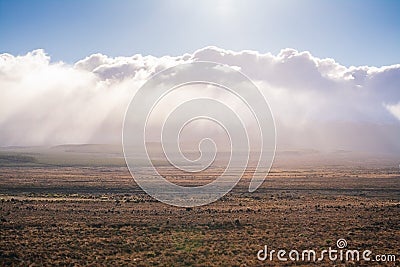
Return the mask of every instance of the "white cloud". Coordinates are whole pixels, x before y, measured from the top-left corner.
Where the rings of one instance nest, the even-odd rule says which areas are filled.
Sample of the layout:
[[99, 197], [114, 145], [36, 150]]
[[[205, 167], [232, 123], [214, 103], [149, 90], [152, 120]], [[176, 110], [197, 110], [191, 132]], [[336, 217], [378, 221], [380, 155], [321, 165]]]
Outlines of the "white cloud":
[[390, 113], [391, 112], [399, 121], [400, 119], [400, 102], [394, 105], [384, 105]]
[[300, 52], [293, 49], [284, 49], [277, 55], [259, 53], [255, 51], [246, 51], [236, 52], [214, 47], [206, 47], [193, 53], [175, 57], [166, 56], [161, 58], [138, 55], [112, 58], [101, 54], [91, 55], [73, 65], [57, 62], [53, 63], [43, 50], [36, 50], [22, 56], [16, 56], [5, 54], [0, 55], [0, 145], [32, 145], [74, 143], [120, 143], [123, 116], [129, 101], [142, 83], [152, 75], [161, 70], [174, 65], [197, 60], [218, 62], [234, 66], [252, 79], [266, 94], [277, 122], [278, 132], [278, 146], [288, 146], [311, 147], [331, 149], [376, 149], [400, 151], [400, 143], [398, 139], [400, 131], [400, 65], [381, 67], [345, 67], [331, 59], [322, 59], [315, 57], [308, 52]]

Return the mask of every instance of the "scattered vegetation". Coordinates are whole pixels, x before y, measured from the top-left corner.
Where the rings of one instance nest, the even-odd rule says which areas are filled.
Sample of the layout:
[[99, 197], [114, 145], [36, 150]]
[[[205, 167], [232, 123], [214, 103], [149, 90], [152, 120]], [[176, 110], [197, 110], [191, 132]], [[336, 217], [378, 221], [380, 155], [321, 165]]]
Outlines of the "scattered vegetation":
[[[136, 186], [125, 166], [104, 166], [40, 165], [34, 156], [25, 155], [0, 154], [0, 187], [0, 266], [41, 266], [45, 265], [80, 266], [84, 265], [117, 266], [260, 266], [256, 253], [266, 245], [274, 249], [306, 249], [334, 247], [338, 238], [346, 238], [349, 248], [364, 248], [380, 254], [397, 254], [400, 243], [400, 175], [394, 168], [322, 168], [274, 169], [263, 186], [253, 193], [247, 193], [249, 177], [245, 177], [233, 191], [216, 202], [206, 206], [191, 208], [180, 208], [168, 206], [153, 199]], [[193, 185], [193, 181], [165, 169], [166, 177], [174, 182]], [[210, 180], [208, 175], [197, 176], [195, 182], [200, 184]], [[309, 266], [307, 262], [289, 262], [284, 266]], [[335, 262], [336, 266], [366, 264]], [[332, 262], [325, 261], [320, 266], [333, 266]], [[369, 265], [383, 266], [371, 261]], [[267, 263], [272, 266], [281, 262]]]

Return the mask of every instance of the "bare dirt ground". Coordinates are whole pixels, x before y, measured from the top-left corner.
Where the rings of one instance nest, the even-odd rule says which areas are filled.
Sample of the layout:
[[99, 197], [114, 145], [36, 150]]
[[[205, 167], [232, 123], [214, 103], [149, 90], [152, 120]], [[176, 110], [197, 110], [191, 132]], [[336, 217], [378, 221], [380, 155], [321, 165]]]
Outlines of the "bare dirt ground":
[[[357, 167], [351, 166], [273, 168], [265, 183], [254, 193], [246, 192], [248, 180], [241, 181], [233, 191], [218, 201], [207, 206], [192, 208], [180, 208], [168, 206], [149, 197], [136, 185], [125, 167], [39, 166], [0, 166], [0, 266], [47, 266], [52, 265], [75, 266], [154, 266], [307, 266], [311, 264], [321, 266], [398, 266], [400, 258], [399, 252], [400, 238], [400, 175], [397, 168], [381, 167]], [[275, 255], [273, 261], [259, 261], [256, 253], [266, 245], [270, 249], [301, 250], [312, 249], [319, 251], [331, 247], [336, 249], [336, 241], [343, 237], [348, 243], [347, 249], [371, 250], [373, 255], [396, 255], [396, 262], [359, 261], [329, 261], [327, 257], [322, 261], [311, 263], [307, 261], [278, 261]], [[193, 185], [193, 179], [183, 178], [167, 172], [169, 180], [182, 184]], [[195, 179], [196, 183], [204, 182], [208, 178], [200, 176]]]

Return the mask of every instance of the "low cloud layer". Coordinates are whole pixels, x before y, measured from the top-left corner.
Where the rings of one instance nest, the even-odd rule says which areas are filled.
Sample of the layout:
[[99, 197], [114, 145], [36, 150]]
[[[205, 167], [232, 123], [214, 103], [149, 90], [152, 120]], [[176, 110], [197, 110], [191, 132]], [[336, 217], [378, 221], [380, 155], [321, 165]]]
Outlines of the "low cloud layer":
[[295, 148], [311, 148], [325, 150], [354, 150], [400, 153], [400, 64], [383, 67], [345, 67], [331, 59], [320, 59], [313, 56], [308, 52], [301, 52], [291, 49], [283, 49], [278, 55], [262, 54], [252, 51], [235, 52], [213, 47], [206, 47], [193, 53], [175, 57], [166, 56], [161, 58], [139, 55], [111, 58], [101, 54], [94, 54], [71, 65], [60, 62], [52, 62], [49, 56], [42, 50], [36, 50], [22, 56], [16, 56], [5, 54], [0, 55], [0, 146], [23, 145], [52, 145], [70, 143], [120, 143], [124, 113], [130, 100], [141, 85], [152, 75], [168, 67], [187, 62], [198, 61], [212, 61], [234, 66], [254, 81], [265, 94], [269, 102], [277, 124], [278, 149]]

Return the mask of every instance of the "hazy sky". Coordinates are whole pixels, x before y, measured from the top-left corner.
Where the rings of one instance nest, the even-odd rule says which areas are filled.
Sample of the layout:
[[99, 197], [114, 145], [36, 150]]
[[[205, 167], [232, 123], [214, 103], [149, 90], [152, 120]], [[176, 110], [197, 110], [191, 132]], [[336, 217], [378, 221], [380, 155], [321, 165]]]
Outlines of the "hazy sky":
[[[51, 63], [52, 59], [42, 50], [37, 50], [22, 56], [14, 56], [10, 54], [0, 54], [0, 146], [17, 145], [50, 145], [70, 143], [121, 143], [122, 123], [126, 108], [138, 88], [151, 76], [161, 70], [181, 63], [197, 61], [210, 61], [223, 63], [238, 68], [255, 82], [266, 97], [274, 114], [277, 130], [278, 149], [293, 148], [313, 148], [321, 150], [347, 150], [400, 153], [399, 135], [400, 131], [400, 64], [384, 67], [346, 67], [330, 59], [317, 58], [308, 52], [301, 52], [291, 49], [282, 49], [277, 55], [246, 51], [233, 51], [215, 47], [197, 49], [194, 53], [173, 57], [136, 56], [126, 57], [111, 57], [100, 54], [93, 54], [84, 58], [73, 65], [60, 62]], [[185, 88], [178, 96], [166, 98], [166, 107], [174, 106], [169, 101], [180, 101], [197, 96], [190, 88]], [[195, 138], [195, 133], [210, 133], [210, 127], [200, 127], [189, 133], [189, 138]], [[233, 99], [215, 92], [215, 99], [230, 103]], [[232, 103], [237, 114], [243, 114], [242, 105]], [[157, 112], [161, 117], [155, 116], [160, 119], [169, 112]], [[151, 130], [152, 135], [157, 135], [161, 132]], [[151, 95], [153, 91], [149, 90], [147, 94]]]
[[355, 65], [370, 65], [377, 66], [388, 65], [400, 62], [400, 15], [400, 1], [371, 1], [367, 0], [351, 1], [280, 1], [228, 1], [220, 0], [198, 1], [101, 1], [90, 1], [74, 0], [64, 1], [0, 0], [0, 53], [24, 54], [35, 49], [42, 48], [51, 56], [53, 61], [62, 60], [71, 64], [88, 55], [99, 52], [111, 56], [140, 54], [157, 56], [170, 55], [181, 55], [209, 45], [213, 45], [237, 51], [247, 49], [277, 54], [282, 48], [292, 48], [309, 51], [314, 55], [322, 58], [329, 57], [346, 66]]
[[[312, 148], [330, 150], [382, 151], [400, 153], [400, 34], [399, 27], [400, 1], [225, 1], [221, 0], [199, 1], [32, 1], [0, 1], [0, 146], [17, 145], [50, 145], [70, 143], [120, 143], [124, 115], [129, 101], [144, 82], [154, 74], [168, 67], [195, 61], [214, 61], [238, 68], [255, 82], [268, 100], [276, 123], [278, 148]], [[206, 126], [193, 132], [209, 131]], [[184, 93], [192, 97], [189, 90]]]

